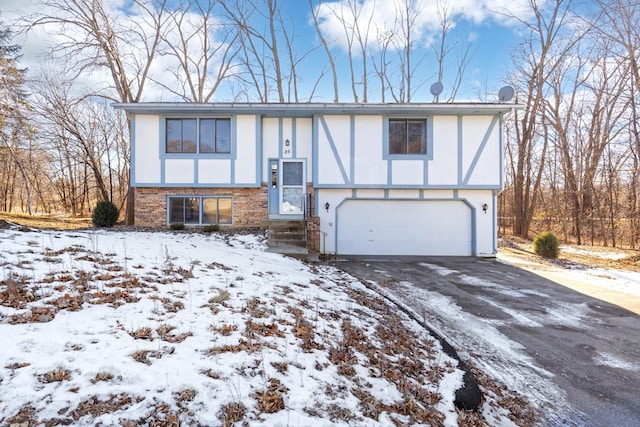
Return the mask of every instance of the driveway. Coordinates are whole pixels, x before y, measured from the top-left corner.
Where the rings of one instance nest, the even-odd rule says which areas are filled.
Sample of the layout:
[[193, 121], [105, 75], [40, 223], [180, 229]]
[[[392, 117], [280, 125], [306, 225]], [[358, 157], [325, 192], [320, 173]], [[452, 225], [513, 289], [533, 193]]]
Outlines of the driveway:
[[606, 302], [591, 298], [531, 273], [496, 260], [463, 257], [395, 258], [387, 259], [363, 257], [336, 261], [336, 266], [361, 278], [375, 282], [387, 293], [410, 308], [444, 336], [458, 351], [460, 356], [520, 393], [542, 411], [542, 425], [640, 426], [640, 316]]

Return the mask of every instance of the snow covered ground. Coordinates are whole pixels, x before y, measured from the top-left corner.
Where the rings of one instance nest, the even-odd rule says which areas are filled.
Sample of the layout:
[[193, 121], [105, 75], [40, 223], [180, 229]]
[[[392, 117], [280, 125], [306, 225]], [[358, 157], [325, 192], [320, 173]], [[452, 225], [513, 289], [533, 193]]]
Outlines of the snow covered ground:
[[568, 260], [574, 254], [580, 255], [579, 262], [555, 263], [542, 260], [538, 257], [533, 257], [525, 252], [503, 248], [498, 252], [498, 260], [517, 266], [585, 294], [620, 306], [635, 313], [640, 315], [640, 272], [616, 267], [615, 263], [608, 267], [602, 267], [598, 261], [590, 265], [589, 260], [612, 260], [617, 261], [632, 257], [637, 257], [637, 252], [618, 250], [608, 248], [600, 250], [592, 248], [567, 245], [561, 245], [561, 256], [567, 255]]
[[[13, 226], [0, 230], [0, 425], [72, 424], [77, 425], [229, 425], [357, 425], [432, 424], [457, 425], [460, 414], [453, 407], [454, 392], [461, 384], [462, 372], [423, 328], [350, 276], [328, 266], [308, 264], [267, 252], [260, 236], [246, 235], [117, 231], [52, 231]], [[490, 418], [493, 424], [511, 425], [506, 410], [489, 398], [481, 415], [463, 414], [471, 425]]]

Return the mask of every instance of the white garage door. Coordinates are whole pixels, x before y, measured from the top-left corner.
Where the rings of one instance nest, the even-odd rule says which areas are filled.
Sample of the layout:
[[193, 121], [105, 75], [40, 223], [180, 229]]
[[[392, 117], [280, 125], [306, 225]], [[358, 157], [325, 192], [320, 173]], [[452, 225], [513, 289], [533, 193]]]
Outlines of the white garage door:
[[461, 201], [443, 201], [347, 200], [338, 208], [338, 231], [337, 253], [347, 255], [448, 255], [467, 256], [472, 255], [472, 242], [471, 209]]

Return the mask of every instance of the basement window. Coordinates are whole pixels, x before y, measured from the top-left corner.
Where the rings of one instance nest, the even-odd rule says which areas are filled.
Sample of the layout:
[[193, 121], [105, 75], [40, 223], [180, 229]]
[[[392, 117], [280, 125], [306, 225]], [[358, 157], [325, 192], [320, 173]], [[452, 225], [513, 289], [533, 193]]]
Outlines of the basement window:
[[215, 224], [230, 225], [233, 221], [233, 214], [232, 210], [233, 202], [232, 197], [226, 196], [221, 196], [211, 197], [207, 196], [181, 197], [172, 196], [168, 198], [167, 206], [168, 212], [168, 224], [179, 223], [189, 225], [208, 225]]

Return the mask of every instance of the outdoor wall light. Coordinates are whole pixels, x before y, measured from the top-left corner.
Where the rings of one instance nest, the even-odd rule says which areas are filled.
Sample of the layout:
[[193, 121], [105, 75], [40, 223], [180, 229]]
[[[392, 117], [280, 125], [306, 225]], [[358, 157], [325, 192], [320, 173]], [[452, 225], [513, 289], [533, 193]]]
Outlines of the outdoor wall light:
[[329, 202], [326, 202], [324, 208], [325, 206], [326, 211], [329, 212], [330, 205]]
[[285, 141], [285, 146], [289, 147], [290, 145], [290, 141], [291, 140], [287, 139]]
[[483, 203], [482, 205], [482, 209], [485, 214], [486, 214], [488, 209], [488, 205], [487, 203]]

